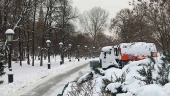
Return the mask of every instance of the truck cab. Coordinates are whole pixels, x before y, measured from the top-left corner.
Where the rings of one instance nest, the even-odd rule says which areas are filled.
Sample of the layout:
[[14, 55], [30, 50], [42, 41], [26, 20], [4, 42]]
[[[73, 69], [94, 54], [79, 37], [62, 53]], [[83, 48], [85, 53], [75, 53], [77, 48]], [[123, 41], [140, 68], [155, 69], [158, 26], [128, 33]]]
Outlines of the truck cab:
[[99, 57], [101, 66], [104, 70], [105, 69], [112, 67], [118, 67], [118, 63], [114, 60], [116, 60], [115, 57], [114, 47], [112, 46], [106, 46], [102, 48], [100, 53], [100, 57]]

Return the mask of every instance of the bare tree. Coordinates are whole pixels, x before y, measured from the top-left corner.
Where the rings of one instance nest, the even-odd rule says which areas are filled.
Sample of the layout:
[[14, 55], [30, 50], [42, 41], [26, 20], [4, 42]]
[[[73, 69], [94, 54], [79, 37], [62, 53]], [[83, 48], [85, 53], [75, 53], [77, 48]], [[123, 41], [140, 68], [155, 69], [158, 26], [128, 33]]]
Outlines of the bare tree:
[[[63, 48], [66, 46], [65, 44], [67, 40], [66, 36], [67, 37], [69, 34], [70, 36], [71, 31], [68, 31], [69, 28], [71, 28], [70, 24], [71, 26], [72, 24], [71, 25], [71, 21], [78, 17], [78, 10], [73, 8], [71, 5], [71, 1], [69, 0], [59, 0], [59, 14], [57, 16], [59, 17], [58, 20], [57, 24], [59, 29], [60, 29], [60, 42], [63, 42]], [[63, 50], [62, 48], [61, 55], [62, 63], [64, 63], [64, 48]]]
[[107, 11], [99, 7], [95, 7], [93, 8], [89, 11], [85, 11], [80, 17], [80, 22], [85, 32], [86, 32], [90, 33], [93, 39], [94, 39], [93, 42], [93, 46], [96, 46], [96, 41], [97, 37], [96, 37], [98, 33], [104, 31], [105, 26], [106, 28], [106, 23], [108, 18], [108, 14], [109, 15]]
[[[170, 20], [170, 10], [169, 12], [170, 6], [170, 1], [168, 0], [159, 0], [155, 2], [152, 2], [149, 4], [150, 6], [147, 12], [147, 16], [149, 21], [151, 22], [149, 23], [153, 26], [153, 30], [155, 31], [153, 35], [154, 38], [162, 48], [164, 50], [162, 51], [169, 50], [170, 46], [169, 41], [170, 43], [170, 30], [169, 32], [170, 26], [169, 28]], [[142, 2], [140, 3], [144, 4], [146, 3]]]
[[118, 37], [119, 35], [120, 42], [133, 42], [142, 41], [146, 41], [150, 42], [151, 40], [153, 43], [152, 33], [154, 32], [152, 28], [152, 26], [149, 22], [147, 18], [147, 10], [146, 6], [140, 4], [132, 6], [134, 7], [133, 10], [127, 9], [123, 9], [119, 12], [118, 13], [115, 18], [114, 17], [111, 21], [110, 29], [112, 29], [110, 30], [117, 34]]
[[[137, 0], [139, 1], [134, 3], [136, 4], [134, 10], [132, 14], [135, 16], [136, 16], [136, 20], [138, 20], [138, 24], [136, 24], [139, 29], [140, 27], [140, 32], [142, 32], [145, 34], [141, 34], [137, 37], [144, 37], [149, 36], [154, 41], [151, 41], [157, 43], [157, 45], [161, 46], [161, 50], [165, 51], [169, 49], [170, 47], [169, 40], [170, 42], [170, 34], [169, 29], [170, 29], [169, 25], [170, 19], [169, 20], [170, 14], [170, 10], [169, 12], [170, 6], [170, 1], [168, 0], [152, 0], [148, 1], [144, 0]], [[147, 26], [147, 27], [145, 26], [146, 24]]]
[[130, 26], [130, 22], [127, 21], [131, 19], [131, 17], [130, 10], [128, 9], [122, 9], [116, 16], [116, 17], [111, 20], [111, 24], [110, 29], [114, 31], [116, 35], [117, 33], [119, 37], [117, 38], [121, 38], [121, 42], [130, 42], [131, 41], [130, 36], [131, 36], [131, 32], [129, 32], [130, 30], [128, 29], [131, 29], [132, 25], [132, 23]]

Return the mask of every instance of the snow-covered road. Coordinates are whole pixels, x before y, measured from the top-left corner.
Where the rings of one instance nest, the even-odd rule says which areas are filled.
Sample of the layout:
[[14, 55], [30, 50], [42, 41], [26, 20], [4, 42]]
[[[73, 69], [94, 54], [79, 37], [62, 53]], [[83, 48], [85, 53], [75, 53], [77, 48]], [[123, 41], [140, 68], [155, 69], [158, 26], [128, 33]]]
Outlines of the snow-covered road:
[[[75, 80], [75, 78], [76, 78], [83, 75], [82, 73], [80, 76], [80, 73], [84, 72], [90, 69], [90, 68], [88, 65], [89, 61], [91, 61], [91, 59], [87, 59], [86, 61], [83, 57], [78, 63], [77, 59], [74, 58], [73, 57], [71, 62], [69, 62], [68, 58], [65, 58], [65, 63], [61, 65], [60, 64], [60, 56], [56, 56], [56, 58], [51, 58], [51, 68], [50, 70], [48, 69], [46, 64], [49, 62], [46, 60], [43, 61], [44, 66], [39, 66], [40, 62], [39, 60], [35, 60], [35, 66], [28, 65], [26, 61], [21, 62], [23, 63], [21, 67], [19, 64], [19, 63], [12, 62], [12, 66], [14, 75], [14, 82], [12, 83], [8, 83], [8, 77], [7, 72], [8, 74], [8, 68], [5, 68], [5, 70], [6, 74], [1, 77], [0, 76], [0, 80], [4, 80], [4, 83], [0, 85], [0, 96], [23, 96], [28, 94], [26, 93], [33, 95], [31, 96], [36, 96], [34, 92], [36, 88], [42, 86], [42, 84], [50, 83], [52, 83], [47, 80], [49, 80], [56, 77], [57, 79], [58, 80], [56, 84], [51, 84], [54, 86], [45, 90], [44, 94], [46, 94], [43, 96], [56, 96], [56, 94], [60, 94], [61, 93], [64, 86], [69, 82]], [[86, 66], [88, 66], [83, 68], [86, 69], [84, 70], [82, 69], [76, 73], [69, 71], [81, 66]], [[45, 95], [47, 94], [55, 94], [53, 95]], [[68, 73], [70, 73], [70, 75], [65, 75]], [[66, 77], [61, 77], [62, 75]], [[57, 76], [59, 77], [57, 78], [56, 76]], [[47, 86], [46, 84], [45, 86]], [[66, 79], [63, 79], [64, 78]], [[45, 93], [46, 92], [48, 93]]]
[[[70, 82], [71, 78], [73, 81], [73, 77], [75, 79], [76, 77], [73, 76], [77, 76], [77, 75], [72, 76], [74, 75], [72, 74], [76, 74], [80, 69], [84, 68], [89, 64], [87, 63], [85, 64], [84, 64], [73, 69], [69, 70], [62, 70], [67, 72], [57, 75], [53, 77], [47, 81], [39, 85], [35, 86], [36, 87], [30, 90], [30, 91], [23, 95], [21, 96], [55, 96], [60, 93], [65, 85], [66, 84], [69, 82]], [[55, 95], [52, 95], [53, 94]]]

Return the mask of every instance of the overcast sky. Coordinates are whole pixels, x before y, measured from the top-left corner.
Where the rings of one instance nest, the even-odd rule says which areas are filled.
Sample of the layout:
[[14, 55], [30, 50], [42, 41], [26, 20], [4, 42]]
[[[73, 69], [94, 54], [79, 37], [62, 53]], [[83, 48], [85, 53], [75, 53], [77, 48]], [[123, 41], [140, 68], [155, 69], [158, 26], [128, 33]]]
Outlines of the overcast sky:
[[73, 2], [73, 6], [78, 8], [79, 12], [81, 13], [85, 11], [85, 10], [89, 10], [96, 6], [100, 6], [102, 9], [106, 9], [109, 13], [109, 18], [113, 18], [116, 14], [118, 12], [122, 9], [124, 8], [128, 8], [129, 6], [129, 5], [128, 1], [131, 1], [129, 0], [72, 0]]
[[[122, 9], [131, 7], [129, 5], [129, 1], [133, 1], [131, 0], [72, 0], [73, 7], [76, 7], [79, 11], [81, 13], [85, 12], [83, 11], [87, 11], [89, 10], [96, 6], [98, 6], [102, 8], [103, 9], [104, 9], [109, 12], [109, 18], [108, 23], [109, 25], [110, 19], [115, 17], [117, 12], [118, 12]], [[77, 25], [76, 29], [79, 30], [81, 30], [81, 27], [79, 23], [75, 24]], [[107, 27], [104, 33], [109, 34], [107, 35], [111, 35], [111, 34], [108, 30], [108, 29]], [[74, 24], [76, 23], [75, 21]]]

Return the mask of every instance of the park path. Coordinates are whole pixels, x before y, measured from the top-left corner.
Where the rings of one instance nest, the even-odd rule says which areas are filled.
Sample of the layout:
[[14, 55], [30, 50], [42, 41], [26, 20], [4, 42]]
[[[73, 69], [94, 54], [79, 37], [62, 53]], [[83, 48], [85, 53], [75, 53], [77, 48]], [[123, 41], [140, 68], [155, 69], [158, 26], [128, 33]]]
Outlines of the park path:
[[[25, 94], [20, 96], [52, 96], [51, 94], [57, 93], [53, 91], [57, 90], [59, 87], [62, 92], [61, 88], [65, 88], [64, 87], [66, 83], [63, 83], [63, 81], [65, 82], [69, 82], [71, 81], [66, 81], [70, 79], [66, 79], [73, 74], [74, 74], [80, 70], [86, 67], [88, 67], [86, 66], [90, 63], [85, 63], [87, 64], [84, 64], [75, 68], [71, 70], [69, 70], [69, 71], [59, 75], [53, 77], [47, 81], [43, 83], [38, 85], [39, 86], [36, 86], [28, 92]], [[66, 69], [64, 70], [62, 71], [64, 71], [68, 70]], [[73, 77], [71, 78], [75, 78], [77, 77]], [[57, 94], [54, 95], [57, 96]]]

